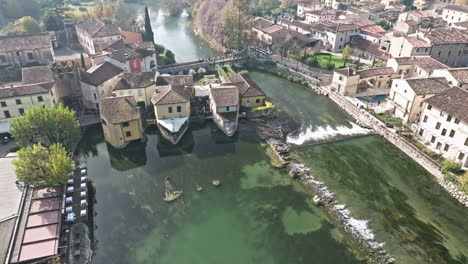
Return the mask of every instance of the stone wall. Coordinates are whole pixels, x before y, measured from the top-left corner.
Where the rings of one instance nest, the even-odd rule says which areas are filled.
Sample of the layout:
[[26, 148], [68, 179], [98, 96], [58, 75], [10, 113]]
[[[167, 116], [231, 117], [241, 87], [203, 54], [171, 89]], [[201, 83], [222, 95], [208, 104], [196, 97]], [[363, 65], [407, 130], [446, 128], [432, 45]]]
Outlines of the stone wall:
[[467, 207], [468, 207], [468, 196], [462, 192], [451, 182], [446, 181], [440, 165], [420, 150], [390, 129], [386, 127], [384, 123], [363, 109], [359, 110], [357, 106], [354, 105], [344, 97], [334, 92], [328, 92], [329, 98], [339, 105], [343, 109], [356, 119], [358, 123], [374, 129], [378, 133], [383, 136], [389, 141], [410, 157], [434, 176], [439, 184], [447, 190], [449, 194]]

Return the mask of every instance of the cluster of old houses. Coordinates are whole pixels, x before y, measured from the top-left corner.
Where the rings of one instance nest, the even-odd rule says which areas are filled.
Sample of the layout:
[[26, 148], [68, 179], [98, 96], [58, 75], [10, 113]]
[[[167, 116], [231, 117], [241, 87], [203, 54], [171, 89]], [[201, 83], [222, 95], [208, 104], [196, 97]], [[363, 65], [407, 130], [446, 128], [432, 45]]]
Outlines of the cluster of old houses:
[[[115, 147], [124, 147], [131, 141], [143, 138], [144, 126], [154, 120], [164, 137], [176, 144], [187, 130], [190, 117], [197, 114], [192, 103], [195, 99], [195, 86], [191, 75], [168, 76], [158, 75], [154, 43], [142, 41], [142, 34], [134, 30], [121, 28], [116, 25], [95, 20], [83, 20], [75, 25], [75, 40], [81, 47], [84, 52], [78, 56], [62, 56], [54, 40], [54, 33], [47, 33], [20, 36], [0, 37], [0, 61], [6, 73], [0, 76], [0, 133], [8, 132], [10, 119], [23, 114], [28, 108], [61, 103], [66, 104], [81, 113], [90, 112], [99, 114], [106, 140]], [[239, 111], [264, 105], [265, 93], [246, 75], [235, 75], [228, 83], [220, 84], [214, 83], [207, 87], [209, 94], [203, 94], [209, 102], [204, 111], [210, 113], [214, 121], [227, 135], [233, 135], [236, 130]], [[155, 120], [151, 117], [154, 112]]]
[[[376, 111], [391, 114], [410, 124], [417, 138], [430, 149], [451, 160], [462, 163], [463, 167], [468, 167], [468, 2], [464, 0], [415, 1], [416, 10], [404, 12], [404, 7], [397, 1], [384, 0], [351, 2], [343, 1], [298, 0], [297, 15], [300, 19], [278, 19], [273, 22], [262, 18], [257, 18], [253, 30], [258, 40], [265, 45], [275, 45], [289, 37], [303, 42], [319, 44], [316, 51], [325, 50], [332, 52], [340, 52], [349, 44], [351, 58], [369, 61], [367, 67], [356, 68], [347, 67], [335, 70], [330, 87], [337, 92], [354, 100], [358, 104], [367, 107], [371, 106]], [[377, 60], [387, 67], [371, 67]], [[385, 23], [389, 29], [382, 28]]]

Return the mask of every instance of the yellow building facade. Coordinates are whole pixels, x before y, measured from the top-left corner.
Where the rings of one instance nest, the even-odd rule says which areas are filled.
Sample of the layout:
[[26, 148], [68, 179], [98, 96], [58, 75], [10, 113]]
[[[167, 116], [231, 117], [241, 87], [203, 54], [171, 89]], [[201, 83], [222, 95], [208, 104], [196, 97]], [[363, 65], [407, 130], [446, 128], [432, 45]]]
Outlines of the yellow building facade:
[[144, 130], [142, 122], [142, 118], [140, 110], [132, 96], [125, 96], [121, 97], [110, 97], [101, 99], [101, 110], [100, 114], [103, 131], [106, 141], [114, 147], [117, 148], [122, 148], [132, 141], [143, 139], [143, 134]]

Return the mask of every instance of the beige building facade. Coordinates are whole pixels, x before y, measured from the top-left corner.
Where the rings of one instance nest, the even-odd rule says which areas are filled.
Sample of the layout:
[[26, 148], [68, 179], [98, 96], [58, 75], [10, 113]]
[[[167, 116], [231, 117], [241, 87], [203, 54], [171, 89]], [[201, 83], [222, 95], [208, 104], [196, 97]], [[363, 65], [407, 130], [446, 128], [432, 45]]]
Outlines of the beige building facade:
[[120, 148], [124, 147], [132, 141], [138, 140], [142, 140], [144, 131], [140, 109], [137, 105], [132, 96], [123, 96], [119, 97], [109, 97], [101, 99], [100, 106], [101, 104], [101, 109], [100, 113], [102, 126], [104, 135], [107, 142], [116, 148]]
[[453, 88], [432, 97], [424, 102], [424, 109], [416, 132], [417, 138], [431, 150], [452, 161], [461, 163], [464, 168], [468, 170], [468, 113], [465, 108], [468, 104], [468, 91], [458, 88]]

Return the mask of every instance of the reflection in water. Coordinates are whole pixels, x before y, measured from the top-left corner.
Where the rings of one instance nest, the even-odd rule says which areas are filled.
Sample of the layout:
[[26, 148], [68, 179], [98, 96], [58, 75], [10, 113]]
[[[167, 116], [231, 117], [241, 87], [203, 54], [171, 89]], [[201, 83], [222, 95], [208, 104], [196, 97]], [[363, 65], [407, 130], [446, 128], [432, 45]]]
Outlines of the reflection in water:
[[201, 42], [199, 38], [195, 36], [192, 29], [191, 18], [188, 16], [172, 17], [156, 7], [150, 8], [150, 15], [156, 44], [162, 45], [171, 50], [175, 54], [176, 62], [184, 62], [196, 60], [202, 58], [212, 57], [216, 55], [216, 53]]
[[145, 149], [147, 144], [148, 143], [139, 141], [134, 141], [129, 144], [124, 148], [118, 149], [114, 148], [111, 144], [107, 144], [107, 151], [108, 151], [112, 168], [120, 171], [124, 171], [135, 168], [140, 167], [145, 165], [147, 161], [146, 153]]
[[[178, 155], [161, 155], [160, 151], [169, 152], [159, 140], [158, 135], [148, 135], [147, 144], [135, 144], [135, 148], [146, 153], [146, 163], [139, 167], [134, 166], [136, 162], [131, 163], [126, 161], [131, 154], [140, 155], [135, 149], [125, 155], [108, 152], [107, 144], [102, 139], [96, 146], [98, 155], [88, 159], [89, 176], [95, 182], [97, 203], [95, 207], [97, 228], [95, 237], [100, 241], [93, 263], [168, 263], [172, 264], [241, 263], [310, 263], [312, 259], [320, 263], [365, 263], [356, 259], [347, 237], [339, 233], [323, 212], [313, 205], [306, 190], [288, 176], [287, 171], [272, 167], [260, 144], [253, 125], [245, 121], [236, 138], [224, 137], [214, 131], [210, 123], [199, 127], [193, 126], [188, 140], [194, 143], [187, 151], [182, 145]], [[165, 177], [170, 177], [176, 187], [185, 192], [179, 202], [169, 203], [163, 201]], [[211, 182], [215, 177], [223, 183], [220, 187], [211, 186]], [[124, 161], [117, 169], [113, 166], [120, 160]], [[197, 184], [205, 189], [201, 192], [196, 191]], [[101, 130], [89, 130], [94, 134]], [[116, 162], [110, 165], [111, 158]]]

